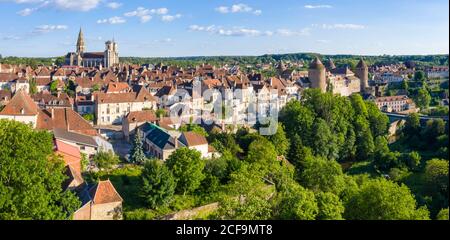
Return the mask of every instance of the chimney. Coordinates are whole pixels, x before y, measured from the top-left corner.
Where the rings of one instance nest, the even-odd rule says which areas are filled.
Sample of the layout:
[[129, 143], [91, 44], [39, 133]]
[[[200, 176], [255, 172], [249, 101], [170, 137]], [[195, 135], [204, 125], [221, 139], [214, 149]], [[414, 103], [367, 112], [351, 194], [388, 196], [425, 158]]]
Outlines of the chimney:
[[176, 136], [174, 137], [174, 141], [175, 149], [179, 148], [178, 147], [178, 137]]
[[52, 121], [54, 118], [54, 114], [55, 116], [54, 112], [54, 108], [52, 108], [51, 111], [51, 115]]

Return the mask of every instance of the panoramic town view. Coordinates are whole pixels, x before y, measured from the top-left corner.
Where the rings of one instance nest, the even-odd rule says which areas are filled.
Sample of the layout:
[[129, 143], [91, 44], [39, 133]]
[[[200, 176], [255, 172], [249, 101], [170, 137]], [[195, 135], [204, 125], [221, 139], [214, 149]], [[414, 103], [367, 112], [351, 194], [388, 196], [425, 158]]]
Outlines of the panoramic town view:
[[190, 1], [168, 0], [141, 1], [101, 0], [0, 0], [3, 27], [0, 31], [0, 220], [449, 220], [449, 214], [449, 138], [449, 2], [445, 0], [352, 1], [300, 0], [272, 1], [241, 0]]

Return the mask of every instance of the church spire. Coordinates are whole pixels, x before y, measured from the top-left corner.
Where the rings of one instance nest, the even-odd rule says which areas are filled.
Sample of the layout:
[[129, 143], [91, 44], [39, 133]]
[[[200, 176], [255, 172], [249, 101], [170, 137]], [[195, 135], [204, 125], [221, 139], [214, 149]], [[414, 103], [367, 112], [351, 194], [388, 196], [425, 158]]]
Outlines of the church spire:
[[81, 27], [80, 28], [80, 29], [77, 42], [77, 52], [80, 53], [84, 52], [85, 50], [85, 44], [84, 37]]

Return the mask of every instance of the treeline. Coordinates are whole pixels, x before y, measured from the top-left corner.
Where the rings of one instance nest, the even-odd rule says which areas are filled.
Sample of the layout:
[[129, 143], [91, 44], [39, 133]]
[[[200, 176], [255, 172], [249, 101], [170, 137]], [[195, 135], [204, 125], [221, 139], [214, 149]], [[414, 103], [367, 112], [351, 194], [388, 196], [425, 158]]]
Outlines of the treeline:
[[[147, 64], [154, 64], [163, 63], [169, 65], [174, 65], [182, 67], [190, 67], [205, 63], [211, 64], [217, 66], [221, 66], [225, 64], [238, 64], [244, 67], [248, 65], [276, 63], [281, 60], [286, 61], [299, 62], [303, 61], [307, 64], [317, 56], [323, 59], [332, 58], [338, 67], [346, 64], [354, 67], [362, 56], [369, 65], [381, 65], [401, 63], [406, 63], [411, 64], [417, 67], [421, 67], [439, 65], [449, 65], [448, 55], [409, 55], [395, 56], [391, 55], [373, 56], [345, 55], [323, 55], [315, 53], [293, 53], [291, 54], [280, 54], [256, 56], [204, 56], [182, 57], [153, 58], [137, 57], [121, 57], [120, 61], [124, 63], [136, 64], [140, 65]], [[10, 64], [26, 64], [34, 67], [40, 65], [51, 65], [53, 64], [60, 65], [64, 64], [64, 56], [58, 56], [60, 57], [44, 58], [0, 57], [0, 62]]]

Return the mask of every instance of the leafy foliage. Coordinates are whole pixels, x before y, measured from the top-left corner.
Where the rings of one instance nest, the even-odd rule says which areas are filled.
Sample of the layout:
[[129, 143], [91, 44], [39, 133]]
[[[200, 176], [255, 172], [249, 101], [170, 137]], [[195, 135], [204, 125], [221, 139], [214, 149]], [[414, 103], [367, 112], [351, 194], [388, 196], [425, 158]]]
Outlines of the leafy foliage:
[[62, 185], [66, 178], [64, 174], [64, 162], [53, 154], [52, 135], [46, 132], [32, 130], [30, 126], [14, 121], [0, 120], [0, 164], [0, 219], [32, 219], [37, 220], [68, 219], [73, 212], [81, 205], [76, 196], [70, 192], [62, 189]]
[[170, 202], [171, 199], [174, 194], [176, 185], [175, 180], [172, 174], [166, 166], [156, 160], [150, 160], [145, 163], [144, 168], [141, 175], [142, 183], [142, 192], [141, 196], [143, 197], [150, 208], [155, 208], [159, 206], [166, 205]]
[[176, 180], [177, 185], [176, 190], [177, 193], [185, 194], [194, 192], [200, 185], [202, 181], [205, 177], [203, 173], [203, 169], [205, 165], [205, 163], [201, 158], [200, 152], [186, 148], [181, 148], [173, 152], [167, 160], [166, 163], [168, 167], [172, 172]]

